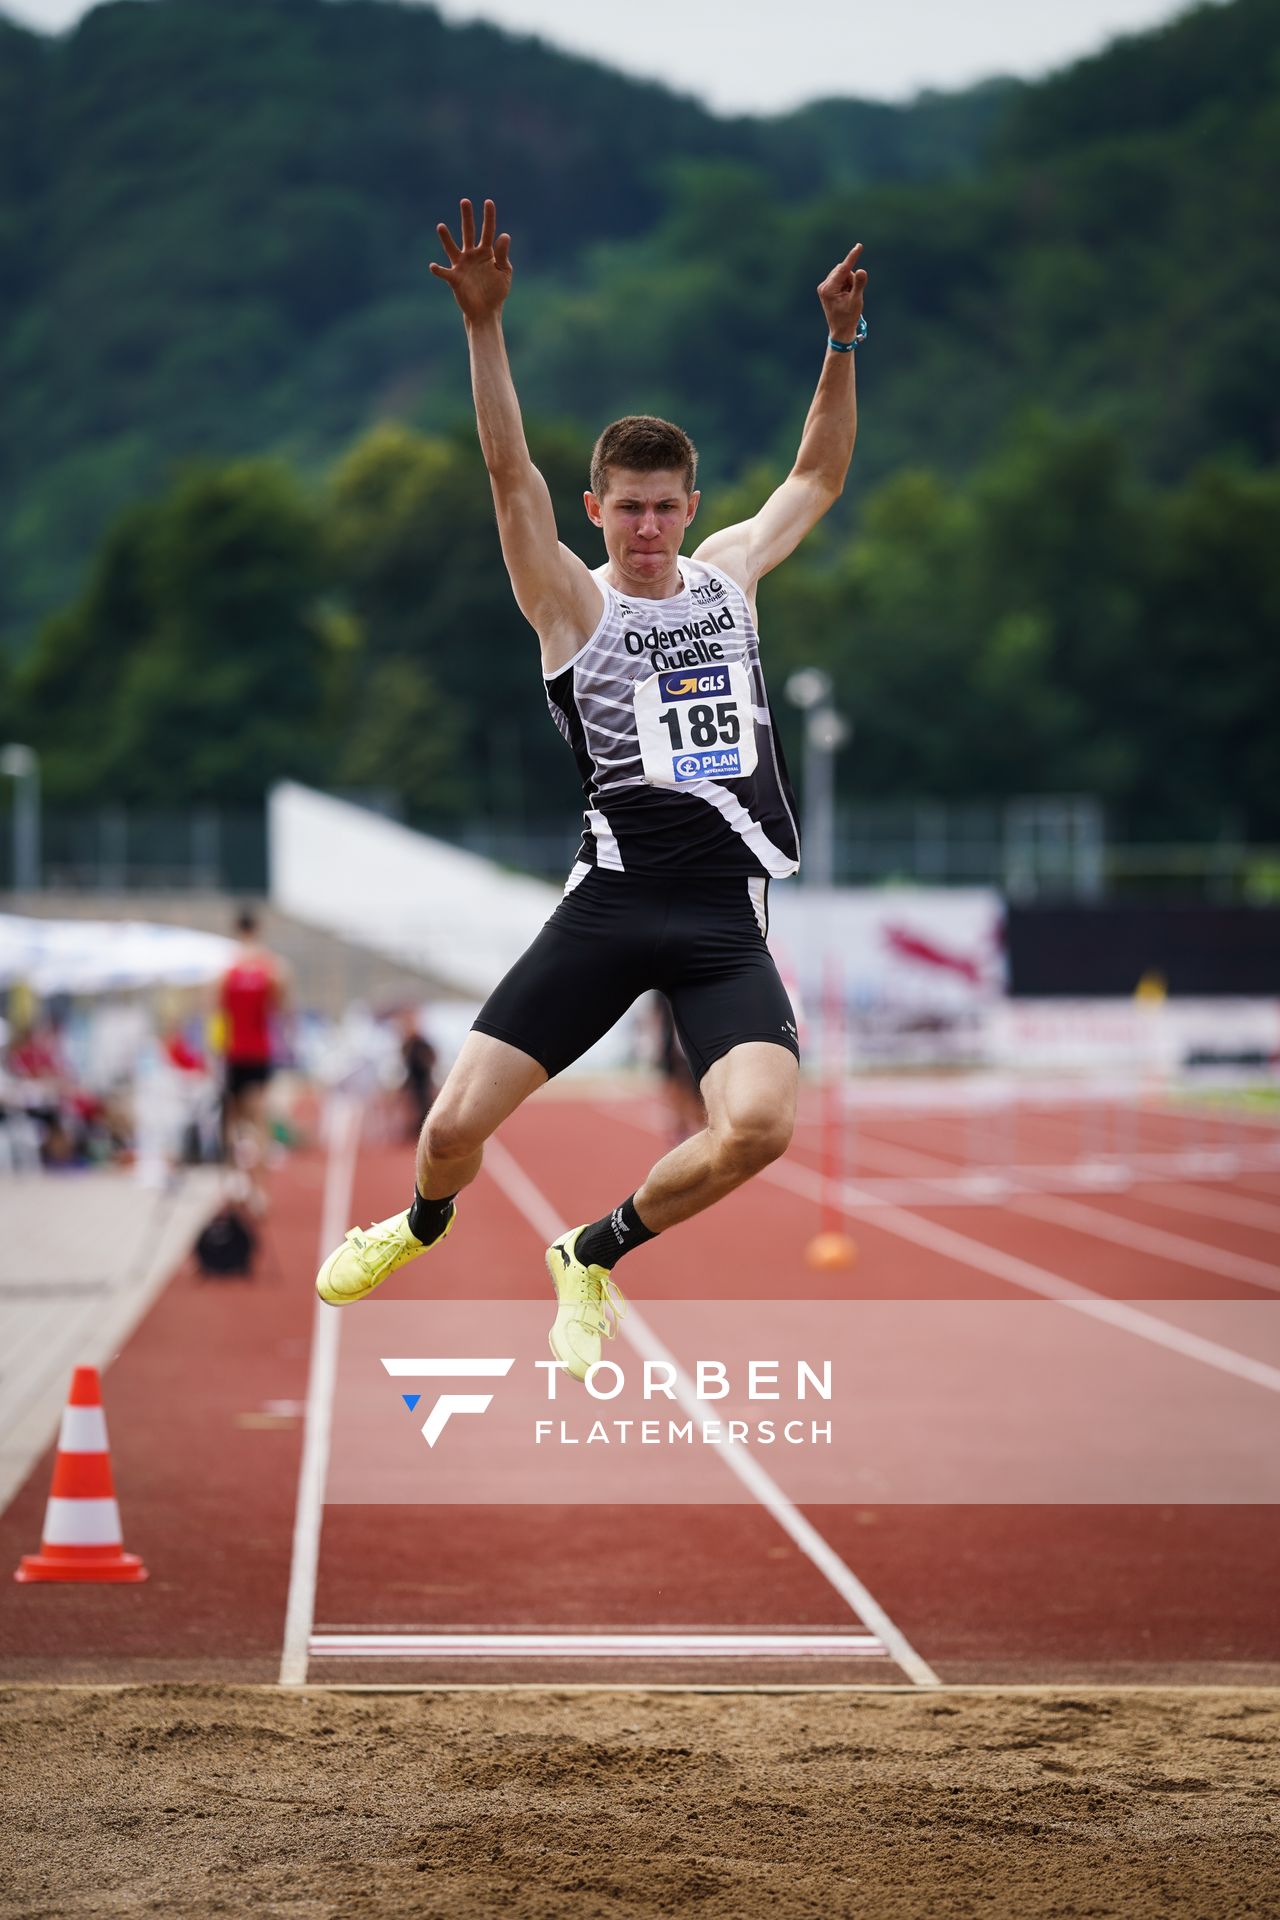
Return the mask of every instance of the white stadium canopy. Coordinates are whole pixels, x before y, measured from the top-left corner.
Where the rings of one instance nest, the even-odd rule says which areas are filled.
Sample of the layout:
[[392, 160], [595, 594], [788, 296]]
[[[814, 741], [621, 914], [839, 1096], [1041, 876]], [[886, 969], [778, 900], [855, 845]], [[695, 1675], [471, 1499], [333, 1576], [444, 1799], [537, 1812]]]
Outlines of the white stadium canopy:
[[42, 919], [0, 913], [0, 988], [21, 982], [43, 997], [56, 993], [89, 995], [159, 986], [194, 986], [216, 979], [232, 961], [236, 943], [220, 935], [158, 923]]

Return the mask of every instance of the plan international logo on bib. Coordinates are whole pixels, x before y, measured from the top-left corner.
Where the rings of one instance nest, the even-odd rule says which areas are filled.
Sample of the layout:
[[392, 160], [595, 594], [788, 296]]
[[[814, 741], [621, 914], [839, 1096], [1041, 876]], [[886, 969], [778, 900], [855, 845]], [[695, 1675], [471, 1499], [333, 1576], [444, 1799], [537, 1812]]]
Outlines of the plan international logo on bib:
[[728, 695], [732, 690], [728, 665], [710, 667], [694, 671], [668, 671], [659, 675], [660, 696], [663, 702], [700, 699]]
[[680, 754], [674, 761], [674, 772], [677, 783], [706, 779], [721, 779], [741, 777], [741, 761], [738, 749], [719, 749], [695, 753]]

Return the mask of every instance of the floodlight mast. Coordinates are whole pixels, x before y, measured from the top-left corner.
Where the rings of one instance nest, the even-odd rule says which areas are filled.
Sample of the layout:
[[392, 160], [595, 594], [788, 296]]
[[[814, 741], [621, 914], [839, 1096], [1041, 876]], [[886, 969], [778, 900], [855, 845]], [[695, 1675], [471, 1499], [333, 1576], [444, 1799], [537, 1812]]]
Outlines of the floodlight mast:
[[0, 748], [0, 776], [13, 777], [15, 784], [12, 835], [12, 886], [15, 893], [35, 893], [40, 887], [41, 857], [39, 758], [34, 749], [22, 743], [9, 743]]
[[788, 700], [804, 713], [803, 806], [803, 883], [812, 888], [831, 888], [834, 883], [835, 826], [834, 753], [850, 738], [851, 724], [831, 705], [832, 677], [822, 668], [802, 668], [788, 676], [785, 689]]

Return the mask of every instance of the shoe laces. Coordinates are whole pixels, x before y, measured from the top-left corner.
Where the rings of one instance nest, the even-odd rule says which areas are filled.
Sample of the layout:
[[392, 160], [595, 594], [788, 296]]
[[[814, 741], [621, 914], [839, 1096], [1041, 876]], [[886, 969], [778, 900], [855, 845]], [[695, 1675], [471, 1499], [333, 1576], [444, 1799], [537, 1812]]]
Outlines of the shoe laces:
[[373, 1274], [383, 1262], [386, 1255], [397, 1250], [402, 1243], [397, 1230], [397, 1223], [393, 1221], [383, 1226], [382, 1231], [376, 1233], [374, 1228], [353, 1230], [360, 1238], [354, 1241], [358, 1262], [367, 1274]]
[[589, 1283], [591, 1290], [587, 1304], [596, 1310], [589, 1320], [585, 1313], [583, 1319], [593, 1332], [612, 1339], [616, 1333], [618, 1325], [628, 1312], [625, 1298], [606, 1269], [599, 1280], [588, 1268]]

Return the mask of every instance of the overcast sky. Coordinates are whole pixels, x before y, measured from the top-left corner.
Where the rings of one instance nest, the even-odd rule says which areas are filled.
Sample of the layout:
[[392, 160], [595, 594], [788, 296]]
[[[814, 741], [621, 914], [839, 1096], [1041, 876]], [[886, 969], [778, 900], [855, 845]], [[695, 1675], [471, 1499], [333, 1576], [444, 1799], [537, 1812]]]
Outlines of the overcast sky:
[[[642, 0], [639, 5], [610, 5], [607, 0], [446, 0], [440, 10], [454, 20], [483, 19], [546, 38], [638, 75], [657, 78], [722, 110], [775, 111], [831, 94], [900, 99], [924, 87], [954, 89], [996, 72], [1032, 76], [1093, 51], [1118, 34], [1142, 30], [1185, 10], [1186, 0], [967, 0], [875, 0], [856, 5], [849, 0]], [[52, 31], [69, 25], [88, 9], [86, 0], [0, 0], [0, 12]]]

